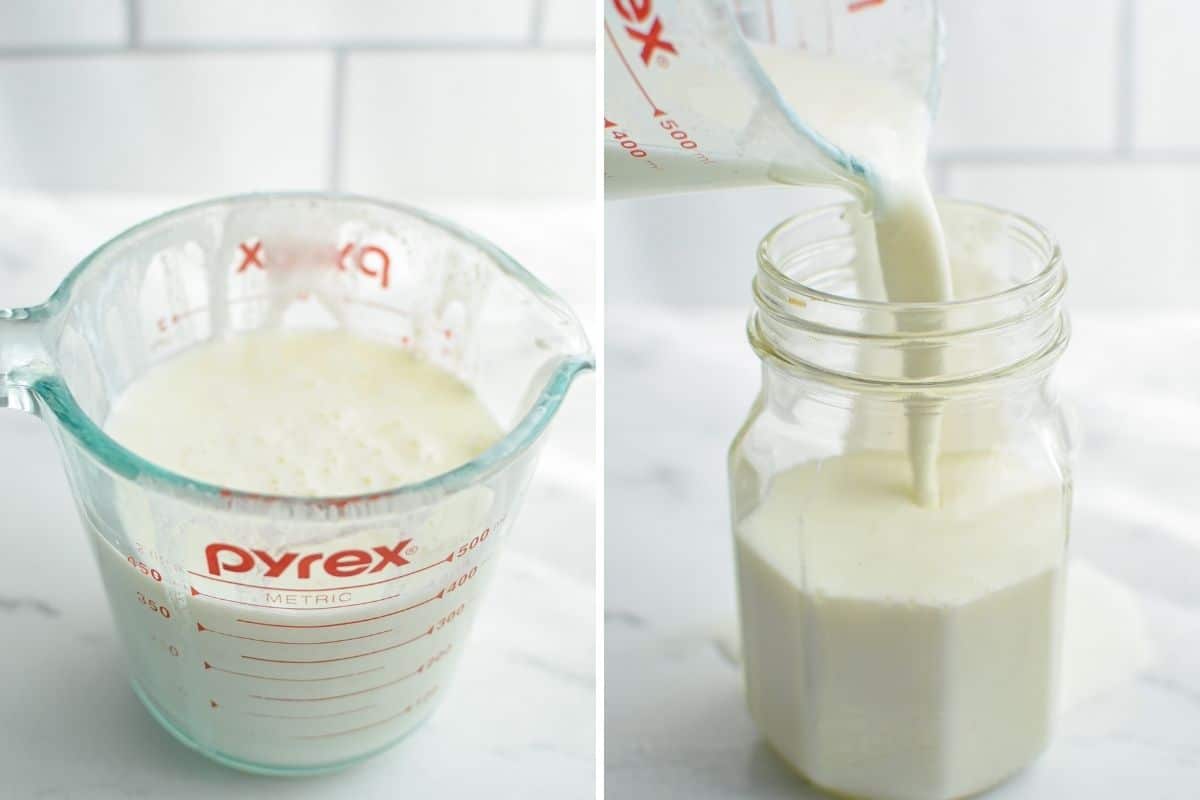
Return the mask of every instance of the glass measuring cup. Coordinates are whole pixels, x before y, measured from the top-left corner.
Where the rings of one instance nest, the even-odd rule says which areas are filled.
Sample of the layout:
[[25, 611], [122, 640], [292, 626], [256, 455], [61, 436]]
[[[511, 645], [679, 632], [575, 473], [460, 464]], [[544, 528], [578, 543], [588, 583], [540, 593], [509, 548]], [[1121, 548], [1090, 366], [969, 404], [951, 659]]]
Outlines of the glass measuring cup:
[[[562, 301], [497, 247], [450, 223], [409, 208], [354, 197], [314, 194], [261, 194], [211, 201], [173, 211], [122, 233], [87, 257], [44, 305], [0, 311], [0, 404], [40, 415], [55, 434], [78, 507], [96, 555], [136, 692], [155, 718], [184, 743], [225, 764], [256, 772], [294, 774], [336, 769], [386, 748], [417, 726], [444, 695], [473, 617], [483, 599], [548, 427], [574, 377], [594, 364], [580, 323]], [[216, 337], [267, 329], [342, 329], [418, 352], [470, 384], [507, 433], [496, 445], [468, 464], [424, 482], [354, 497], [310, 498], [256, 495], [187, 479], [138, 457], [108, 437], [101, 427], [120, 391], [157, 362]]]
[[761, 44], [835, 57], [907, 84], [923, 96], [931, 111], [937, 108], [943, 33], [937, 0], [604, 0], [605, 68], [605, 188], [607, 198], [774, 183], [838, 185], [862, 198], [870, 167], [805, 123], [804, 109], [789, 107], [756, 59], [750, 45]]

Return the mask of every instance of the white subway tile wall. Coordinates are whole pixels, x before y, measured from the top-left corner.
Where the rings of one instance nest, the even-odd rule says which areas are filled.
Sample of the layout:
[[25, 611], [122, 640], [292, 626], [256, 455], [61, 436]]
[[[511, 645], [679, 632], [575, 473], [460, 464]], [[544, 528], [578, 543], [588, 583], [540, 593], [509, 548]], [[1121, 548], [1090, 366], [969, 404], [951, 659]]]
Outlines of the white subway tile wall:
[[950, 173], [947, 193], [1018, 211], [1049, 226], [1060, 242], [1070, 275], [1069, 297], [1076, 303], [1112, 308], [1171, 306], [1195, 310], [1200, 291], [1200, 234], [1195, 221], [1200, 218], [1200, 163], [1169, 164], [1117, 162], [1103, 163], [957, 165]]
[[369, 43], [423, 42], [459, 44], [471, 41], [526, 43], [530, 38], [534, 0], [316, 0], [190, 0], [154, 1], [141, 3], [142, 39], [147, 45], [188, 43], [195, 44], [349, 43]]
[[594, 192], [594, 77], [588, 0], [301, 0], [285, 3], [260, 0], [7, 0], [0, 4], [0, 190], [163, 192], [191, 196], [274, 188], [355, 190], [412, 202], [549, 195], [582, 200]]
[[143, 191], [215, 194], [246, 190], [311, 188], [324, 185], [329, 175], [328, 121], [332, 106], [334, 57], [326, 52], [266, 54], [246, 53], [193, 54], [185, 58], [161, 54], [84, 55], [71, 57], [0, 59], [0, 98], [13, 113], [0, 113], [0, 188], [43, 188], [52, 191]]
[[597, 25], [599, 17], [598, 0], [544, 0], [545, 5], [543, 26], [543, 39], [549, 43], [566, 43], [592, 45], [597, 34]]
[[410, 197], [471, 195], [496, 199], [593, 193], [595, 180], [594, 61], [590, 52], [504, 51], [488, 52], [356, 53], [348, 56], [343, 114], [342, 184], [351, 191], [381, 196], [396, 190]]
[[[1200, 5], [1170, 0], [944, 0], [948, 53], [930, 166], [936, 189], [955, 197], [995, 204], [1031, 216], [1060, 238], [1071, 279], [1068, 302], [1077, 309], [1195, 309], [1200, 286], [1200, 204], [1200, 110], [1196, 87], [1200, 72]], [[754, 248], [759, 237], [789, 213], [812, 205], [814, 194], [783, 188], [692, 197], [623, 201], [606, 205], [606, 284], [609, 303], [651, 302], [750, 306]]]
[[1116, 145], [1119, 62], [1118, 32], [1120, 0], [1067, 0], [1049, 3], [1039, 0], [951, 0], [943, 4], [947, 34], [947, 52], [942, 84], [942, 103], [935, 129], [935, 146], [945, 152], [1070, 150], [1074, 152], [1111, 150]]
[[127, 42], [128, 21], [126, 0], [92, 0], [88, 3], [77, 0], [5, 0], [0, 6], [0, 51], [62, 46], [121, 46]]
[[1200, 8], [1190, 3], [1182, 3], [1177, 0], [1137, 0], [1133, 28], [1136, 35], [1132, 48], [1136, 74], [1133, 139], [1137, 148], [1183, 150], [1200, 154], [1200, 105], [1197, 85], [1200, 81]]

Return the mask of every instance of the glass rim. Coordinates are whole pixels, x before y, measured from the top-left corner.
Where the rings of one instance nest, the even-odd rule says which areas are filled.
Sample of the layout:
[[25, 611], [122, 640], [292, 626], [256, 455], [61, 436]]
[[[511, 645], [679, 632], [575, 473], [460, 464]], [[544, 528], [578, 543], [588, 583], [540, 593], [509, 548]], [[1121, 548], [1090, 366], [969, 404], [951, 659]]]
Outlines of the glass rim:
[[371, 510], [365, 516], [387, 513], [386, 507], [394, 501], [447, 495], [473, 485], [508, 466], [537, 440], [558, 410], [573, 379], [582, 371], [593, 369], [596, 363], [582, 326], [568, 304], [506, 252], [487, 239], [443, 217], [406, 204], [347, 193], [310, 191], [275, 191], [238, 194], [202, 200], [165, 211], [129, 227], [95, 248], [77, 264], [44, 303], [19, 311], [36, 320], [50, 321], [72, 301], [79, 279], [97, 260], [135, 235], [161, 226], [186, 214], [222, 206], [302, 200], [358, 203], [396, 212], [416, 218], [483, 252], [493, 263], [571, 321], [575, 327], [581, 347], [578, 353], [563, 354], [528, 411], [502, 438], [478, 456], [453, 469], [424, 480], [372, 492], [346, 495], [308, 496], [251, 492], [193, 479], [145, 459], [117, 442], [79, 406], [69, 387], [52, 363], [50, 373], [37, 376], [29, 387], [40, 403], [50, 409], [74, 442], [106, 468], [144, 488], [163, 490], [195, 502], [253, 514], [267, 509], [300, 512], [301, 517], [317, 512], [365, 506]]
[[[747, 334], [757, 355], [791, 371], [822, 376], [823, 380], [863, 391], [876, 390], [891, 392], [967, 390], [1022, 376], [1040, 374], [1060, 356], [1070, 338], [1070, 324], [1060, 304], [1068, 281], [1059, 244], [1045, 228], [1025, 216], [986, 204], [938, 198], [938, 207], [994, 217], [1009, 224], [1004, 234], [1027, 248], [1036, 256], [1034, 273], [990, 294], [938, 302], [895, 302], [848, 297], [809, 285], [827, 275], [847, 270], [842, 266], [794, 278], [778, 267], [770, 252], [780, 237], [800, 226], [823, 222], [859, 209], [853, 201], [828, 204], [791, 216], [771, 229], [760, 243], [757, 252], [759, 270], [753, 282], [755, 306], [747, 322]], [[971, 346], [976, 342], [1052, 315], [1055, 322], [1044, 330], [1037, 346], [1018, 359], [986, 369], [924, 377], [907, 377], [849, 372], [796, 355], [776, 332], [790, 329], [811, 338], [878, 348], [938, 345], [944, 347]], [[820, 255], [820, 248], [854, 239], [853, 232], [835, 232], [794, 246], [783, 256], [804, 259]], [[888, 330], [873, 330], [870, 321], [891, 320]], [[818, 317], [826, 312], [834, 312], [850, 324]]]
[[770, 254], [770, 249], [778, 238], [793, 228], [813, 221], [833, 212], [839, 213], [856, 207], [854, 200], [827, 204], [789, 217], [770, 229], [759, 243], [756, 253], [758, 267], [769, 279], [787, 291], [813, 301], [867, 312], [912, 313], [965, 310], [1007, 301], [1033, 290], [1043, 290], [1063, 273], [1063, 259], [1059, 243], [1044, 227], [1024, 215], [988, 204], [950, 198], [936, 197], [937, 205], [985, 211], [1006, 217], [1018, 223], [1027, 234], [1031, 234], [1045, 253], [1044, 263], [1034, 275], [999, 291], [974, 297], [941, 301], [897, 302], [849, 297], [818, 289], [791, 277], [779, 268]]
[[[765, 91], [791, 127], [816, 145], [820, 153], [845, 170], [847, 174], [869, 181], [872, 176], [870, 165], [865, 163], [827, 138], [805, 121], [785, 100], [783, 95], [754, 55], [747, 38], [740, 25], [736, 25], [732, 46], [742, 60], [756, 84]], [[931, 69], [921, 93], [931, 120], [936, 118], [941, 97], [941, 74], [944, 68], [946, 55], [946, 31], [942, 5], [944, 0], [929, 0], [933, 15], [933, 23], [928, 44], [932, 53]], [[862, 199], [870, 199], [868, 193]]]

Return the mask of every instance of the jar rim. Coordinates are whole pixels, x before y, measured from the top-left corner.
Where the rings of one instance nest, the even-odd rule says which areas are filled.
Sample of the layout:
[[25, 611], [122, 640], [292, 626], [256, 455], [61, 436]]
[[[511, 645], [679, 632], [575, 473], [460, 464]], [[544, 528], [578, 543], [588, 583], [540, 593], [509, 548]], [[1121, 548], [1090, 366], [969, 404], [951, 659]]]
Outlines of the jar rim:
[[1057, 241], [1046, 228], [1024, 215], [989, 204], [940, 197], [936, 199], [939, 206], [967, 208], [1003, 215], [1023, 228], [1027, 238], [1046, 253], [1045, 262], [1040, 270], [1033, 275], [1000, 291], [974, 297], [941, 301], [910, 301], [898, 302], [849, 297], [818, 289], [793, 278], [777, 266], [770, 254], [772, 247], [782, 235], [794, 228], [812, 222], [832, 213], [840, 214], [857, 207], [854, 201], [839, 202], [814, 208], [789, 217], [773, 227], [760, 241], [756, 256], [759, 269], [783, 289], [811, 300], [863, 311], [928, 312], [943, 310], [965, 310], [1004, 301], [1035, 289], [1040, 289], [1055, 281], [1063, 269], [1061, 249]]
[[753, 283], [756, 308], [747, 325], [751, 344], [760, 357], [792, 370], [823, 375], [824, 379], [893, 391], [940, 390], [1041, 373], [1058, 359], [1069, 338], [1069, 323], [1060, 304], [1068, 281], [1059, 244], [1044, 227], [1021, 215], [982, 203], [937, 199], [949, 234], [960, 225], [983, 224], [983, 241], [1010, 242], [1017, 245], [1027, 269], [1018, 274], [1005, 273], [1006, 285], [1001, 290], [962, 299], [926, 302], [897, 302], [848, 296], [818, 285], [832, 276], [855, 275], [854, 262], [826, 264], [831, 256], [863, 246], [865, 230], [857, 221], [869, 219], [854, 201], [830, 204], [794, 215], [772, 228], [757, 248], [759, 271]]

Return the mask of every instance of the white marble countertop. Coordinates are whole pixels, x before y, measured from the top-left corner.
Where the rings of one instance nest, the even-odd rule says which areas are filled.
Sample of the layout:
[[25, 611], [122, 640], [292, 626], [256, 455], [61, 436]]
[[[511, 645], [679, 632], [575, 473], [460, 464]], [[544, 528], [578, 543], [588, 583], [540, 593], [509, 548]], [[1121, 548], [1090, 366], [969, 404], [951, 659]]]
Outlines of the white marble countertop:
[[[791, 772], [758, 736], [745, 708], [738, 659], [735, 591], [724, 465], [726, 450], [759, 385], [759, 364], [744, 338], [745, 309], [690, 310], [610, 305], [607, 310], [606, 389], [606, 592], [605, 697], [606, 793], [624, 799], [822, 798]], [[1200, 469], [1200, 318], [1140, 317], [1118, 323], [1112, 315], [1076, 314], [1073, 342], [1060, 368], [1062, 394], [1077, 417], [1079, 435], [1064, 665], [1064, 707], [1052, 746], [1030, 769], [987, 795], [988, 800], [1186, 800], [1200, 796]]]
[[[304, 779], [276, 779], [245, 775], [217, 765], [176, 743], [141, 707], [128, 685], [103, 591], [48, 430], [36, 419], [15, 411], [0, 411], [0, 535], [5, 553], [0, 565], [0, 797], [16, 800], [109, 800], [160, 797], [342, 798], [593, 797], [595, 740], [594, 457], [595, 381], [585, 376], [565, 404], [549, 440], [488, 601], [478, 619], [448, 697], [428, 723], [393, 750], [338, 774]], [[124, 226], [178, 203], [176, 198], [0, 195], [0, 307], [39, 303], [80, 256]], [[486, 233], [568, 297], [596, 336], [590, 207], [546, 209], [435, 208]]]

